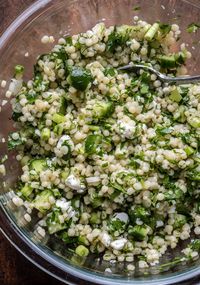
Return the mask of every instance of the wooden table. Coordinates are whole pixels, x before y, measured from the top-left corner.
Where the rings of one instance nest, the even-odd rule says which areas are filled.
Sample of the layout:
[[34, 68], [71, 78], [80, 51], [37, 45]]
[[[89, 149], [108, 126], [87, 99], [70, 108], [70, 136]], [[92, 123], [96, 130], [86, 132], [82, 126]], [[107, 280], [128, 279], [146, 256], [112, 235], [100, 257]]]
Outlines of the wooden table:
[[[57, 285], [62, 285], [63, 283], [56, 280], [45, 273], [33, 265], [12, 247], [2, 234], [0, 234], [0, 284], [3, 285]], [[6, 28], [21, 12], [34, 2], [34, 0], [0, 0], [0, 36]]]
[[[2, 234], [0, 234], [0, 285], [58, 285], [62, 285], [63, 283], [56, 280], [45, 273], [33, 265], [28, 261], [19, 253], [12, 247]], [[20, 14], [22, 10], [26, 9], [28, 6], [34, 2], [34, 0], [0, 0], [0, 35], [16, 17]], [[179, 285], [183, 284], [188, 285], [195, 285], [200, 284], [200, 278], [195, 278], [190, 282], [179, 283]]]

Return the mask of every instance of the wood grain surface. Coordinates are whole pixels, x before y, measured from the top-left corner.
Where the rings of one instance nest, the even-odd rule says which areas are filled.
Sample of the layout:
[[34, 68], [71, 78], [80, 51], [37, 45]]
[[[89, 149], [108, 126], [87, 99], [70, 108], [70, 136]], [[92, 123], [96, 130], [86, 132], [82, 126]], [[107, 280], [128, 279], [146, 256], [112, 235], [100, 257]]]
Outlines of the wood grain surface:
[[[28, 261], [19, 253], [12, 247], [2, 234], [0, 234], [0, 285], [47, 285], [62, 285], [62, 283], [49, 276], [43, 272], [33, 265]], [[0, 36], [14, 19], [25, 9], [36, 0], [0, 0]], [[182, 282], [177, 285], [183, 284], [188, 285], [195, 285], [200, 284], [200, 278], [198, 277], [190, 281]], [[84, 283], [87, 284], [87, 282]]]

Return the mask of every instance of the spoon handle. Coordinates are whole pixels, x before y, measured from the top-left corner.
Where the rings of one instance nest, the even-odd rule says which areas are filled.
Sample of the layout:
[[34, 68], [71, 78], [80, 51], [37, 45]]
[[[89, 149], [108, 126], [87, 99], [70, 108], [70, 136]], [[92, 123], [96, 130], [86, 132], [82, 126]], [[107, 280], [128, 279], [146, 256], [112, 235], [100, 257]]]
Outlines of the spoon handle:
[[168, 82], [170, 84], [177, 84], [175, 85], [182, 84], [187, 84], [196, 82], [200, 82], [200, 75], [196, 75], [194, 76], [185, 76], [175, 77], [165, 76], [165, 79], [162, 81]]
[[160, 72], [149, 66], [138, 64], [134, 64], [136, 65], [128, 65], [117, 68], [119, 69], [117, 70], [132, 71], [140, 69], [147, 70], [154, 74], [163, 82], [165, 82], [169, 84], [177, 84], [175, 85], [183, 84], [187, 84], [196, 82], [200, 81], [200, 75], [188, 76], [180, 76], [176, 77], [168, 76]]

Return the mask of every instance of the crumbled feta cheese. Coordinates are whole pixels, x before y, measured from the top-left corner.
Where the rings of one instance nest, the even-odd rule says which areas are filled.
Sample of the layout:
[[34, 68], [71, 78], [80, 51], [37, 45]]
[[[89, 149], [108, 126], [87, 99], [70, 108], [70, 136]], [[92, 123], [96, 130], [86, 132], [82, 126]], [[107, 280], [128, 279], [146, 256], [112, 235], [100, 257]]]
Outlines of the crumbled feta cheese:
[[100, 182], [101, 181], [100, 177], [98, 177], [92, 176], [94, 177], [87, 177], [86, 180], [88, 184], [96, 184]]
[[104, 232], [100, 235], [100, 239], [104, 246], [105, 245], [107, 247], [109, 247], [112, 239], [111, 240], [111, 236], [106, 232]]
[[121, 213], [116, 213], [113, 217], [113, 219], [120, 219], [118, 220], [125, 222], [123, 223], [128, 223], [129, 219], [128, 215], [124, 212], [119, 212]]
[[74, 144], [71, 138], [69, 138], [71, 137], [67, 135], [63, 135], [59, 140], [57, 144], [57, 148], [60, 149], [63, 145], [65, 142], [70, 146], [71, 151], [75, 150], [74, 149]]
[[127, 239], [123, 238], [121, 239], [119, 239], [111, 242], [111, 244], [110, 244], [113, 249], [118, 250], [122, 250], [127, 242]]
[[70, 188], [74, 190], [77, 190], [78, 193], [81, 193], [85, 191], [86, 190], [86, 186], [83, 184], [82, 184], [80, 180], [72, 174], [71, 175], [70, 174], [66, 180], [65, 179], [65, 184]]
[[63, 198], [56, 201], [56, 206], [60, 208], [62, 211], [62, 212], [66, 212], [69, 208], [71, 206], [71, 202], [66, 201], [66, 200], [67, 199]]
[[133, 138], [135, 131], [135, 123], [134, 121], [126, 122], [119, 120], [118, 122], [120, 135], [124, 137], [124, 138], [128, 138], [129, 139]]
[[105, 271], [105, 273], [112, 273], [112, 270], [110, 268], [106, 268]]

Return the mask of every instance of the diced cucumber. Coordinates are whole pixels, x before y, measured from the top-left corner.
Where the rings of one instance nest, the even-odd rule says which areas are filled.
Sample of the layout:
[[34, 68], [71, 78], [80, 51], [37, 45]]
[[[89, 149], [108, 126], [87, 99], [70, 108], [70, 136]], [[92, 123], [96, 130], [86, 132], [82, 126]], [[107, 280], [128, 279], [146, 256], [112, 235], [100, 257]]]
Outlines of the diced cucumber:
[[174, 55], [171, 56], [163, 55], [158, 57], [161, 67], [166, 68], [175, 68], [176, 66], [176, 61]]
[[45, 141], [48, 141], [50, 137], [50, 133], [51, 135], [50, 130], [49, 128], [43, 128], [41, 132], [41, 139]]
[[179, 88], [174, 88], [176, 89], [172, 90], [170, 95], [169, 98], [173, 101], [178, 103], [179, 102], [182, 100], [182, 97], [178, 89]]
[[185, 108], [182, 104], [174, 113], [173, 116], [174, 120], [178, 121], [179, 122], [184, 123], [186, 120], [185, 112]]
[[55, 113], [54, 115], [53, 113], [52, 121], [56, 123], [57, 124], [58, 124], [62, 123], [66, 121], [65, 116], [62, 114]]
[[90, 222], [92, 225], [96, 224], [100, 224], [101, 221], [100, 218], [99, 214], [95, 212], [94, 211], [91, 215], [90, 220]]
[[89, 246], [90, 244], [86, 237], [84, 236], [79, 236], [78, 238], [78, 242], [83, 245]]
[[26, 198], [28, 198], [31, 194], [33, 191], [33, 189], [30, 185], [26, 184], [20, 191], [22, 195]]
[[63, 124], [62, 122], [61, 124], [57, 124], [54, 128], [53, 132], [54, 130], [54, 134], [55, 133], [59, 135], [62, 135], [64, 129]]
[[38, 173], [39, 173], [44, 170], [45, 170], [45, 169], [47, 166], [46, 160], [44, 159], [35, 159], [31, 161], [30, 168], [34, 170]]
[[84, 257], [88, 256], [89, 252], [89, 251], [85, 246], [81, 245], [80, 245], [75, 249], [75, 253], [80, 256], [83, 257]]
[[85, 145], [85, 151], [86, 153], [91, 155], [92, 154], [96, 153], [97, 152], [97, 148], [98, 148], [102, 141], [102, 136], [100, 135], [90, 135], [86, 138]]
[[194, 128], [200, 128], [200, 118], [198, 117], [190, 117], [188, 118], [187, 119], [188, 123]]
[[61, 172], [61, 178], [64, 180], [66, 180], [70, 173], [70, 169], [67, 169]]
[[49, 202], [49, 197], [53, 196], [53, 194], [51, 190], [43, 190], [42, 192], [38, 194], [34, 200], [33, 204], [36, 209], [42, 213], [43, 213], [50, 209], [51, 205]]
[[99, 131], [100, 127], [98, 126], [90, 125], [88, 126], [91, 131]]
[[149, 91], [149, 86], [146, 84], [142, 84], [141, 86], [140, 93], [143, 95], [148, 93]]
[[144, 36], [144, 39], [148, 41], [151, 41], [154, 37], [158, 31], [159, 29], [159, 23], [154, 23], [148, 30]]
[[186, 152], [187, 156], [188, 156], [192, 155], [195, 151], [192, 147], [188, 146], [186, 147], [185, 147], [184, 151]]
[[114, 106], [112, 102], [98, 101], [94, 104], [93, 109], [93, 117], [99, 119], [101, 119], [109, 116], [113, 113], [114, 109]]

